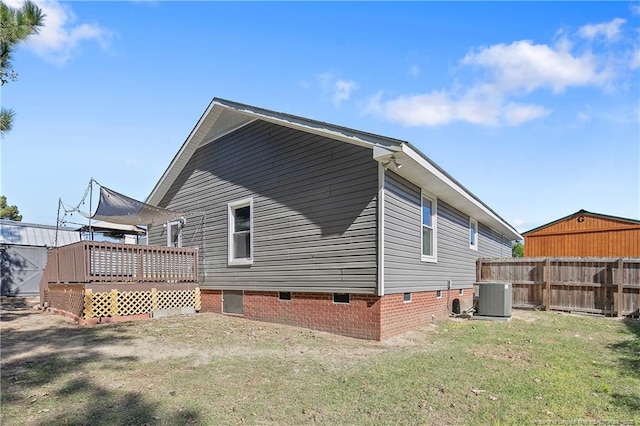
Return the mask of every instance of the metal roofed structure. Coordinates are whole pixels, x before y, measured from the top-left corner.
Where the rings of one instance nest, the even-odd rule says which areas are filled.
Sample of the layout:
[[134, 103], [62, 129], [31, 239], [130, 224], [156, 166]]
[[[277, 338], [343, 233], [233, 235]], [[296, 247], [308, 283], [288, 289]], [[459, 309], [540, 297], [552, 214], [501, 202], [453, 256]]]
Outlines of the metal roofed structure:
[[0, 244], [5, 245], [17, 245], [43, 247], [56, 247], [56, 227], [58, 232], [57, 241], [57, 245], [62, 246], [77, 242], [81, 240], [79, 229], [67, 227], [58, 227], [54, 226], [19, 222], [8, 220], [0, 220]]
[[0, 277], [0, 289], [3, 296], [31, 296], [39, 294], [39, 283], [47, 262], [49, 248], [64, 246], [81, 241], [81, 235], [79, 229], [19, 222], [8, 220], [0, 220], [0, 262], [2, 266]]

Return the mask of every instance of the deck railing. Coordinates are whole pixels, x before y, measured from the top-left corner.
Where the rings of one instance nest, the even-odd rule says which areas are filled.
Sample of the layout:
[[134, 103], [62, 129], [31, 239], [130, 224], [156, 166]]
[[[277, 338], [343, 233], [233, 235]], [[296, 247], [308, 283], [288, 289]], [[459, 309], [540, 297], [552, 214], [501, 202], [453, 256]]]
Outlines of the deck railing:
[[513, 283], [513, 307], [544, 307], [548, 310], [577, 311], [622, 316], [640, 312], [640, 259], [628, 258], [557, 258], [526, 257], [522, 258], [492, 259], [477, 259], [477, 282], [506, 281]]
[[197, 261], [198, 257], [197, 248], [181, 248], [120, 244], [91, 241], [83, 241], [69, 245], [49, 250], [48, 260], [41, 283], [80, 283], [103, 282], [197, 282]]

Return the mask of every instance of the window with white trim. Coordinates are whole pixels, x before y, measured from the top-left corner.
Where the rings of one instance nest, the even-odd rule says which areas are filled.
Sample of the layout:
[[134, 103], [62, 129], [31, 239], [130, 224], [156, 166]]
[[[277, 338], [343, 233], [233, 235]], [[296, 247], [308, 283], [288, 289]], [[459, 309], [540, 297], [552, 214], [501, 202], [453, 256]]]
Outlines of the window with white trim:
[[251, 265], [253, 261], [253, 198], [228, 203], [228, 265]]
[[167, 247], [182, 247], [182, 225], [180, 221], [174, 221], [166, 223], [167, 239]]
[[437, 262], [436, 230], [437, 208], [437, 203], [436, 199], [428, 196], [423, 193], [422, 198], [421, 216], [422, 220], [421, 225], [421, 244], [422, 248], [421, 257], [423, 261]]
[[474, 250], [478, 250], [478, 223], [476, 219], [470, 218], [469, 223], [469, 247]]

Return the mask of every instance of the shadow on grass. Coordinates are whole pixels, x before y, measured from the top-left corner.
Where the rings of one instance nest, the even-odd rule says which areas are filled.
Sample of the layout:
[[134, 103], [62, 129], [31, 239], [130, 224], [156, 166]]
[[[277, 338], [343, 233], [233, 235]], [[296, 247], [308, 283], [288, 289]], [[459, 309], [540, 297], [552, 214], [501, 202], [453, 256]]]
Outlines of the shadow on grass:
[[90, 401], [82, 412], [62, 413], [40, 421], [40, 425], [61, 424], [122, 425], [155, 424], [159, 423], [180, 425], [197, 423], [201, 417], [197, 412], [190, 410], [185, 410], [172, 414], [167, 418], [161, 418], [157, 415], [159, 404], [149, 400], [137, 392], [119, 392], [107, 389], [92, 382], [87, 378], [80, 378], [69, 381], [64, 388], [60, 390], [60, 395], [71, 398], [80, 395]]
[[[633, 338], [629, 340], [621, 342], [611, 345], [611, 348], [618, 352], [620, 365], [624, 373], [636, 378], [640, 379], [640, 320], [632, 319], [625, 319], [624, 322], [627, 330]], [[640, 390], [636, 389], [630, 389], [631, 394], [620, 394], [616, 393], [611, 395], [615, 405], [626, 407], [633, 412], [640, 412]]]
[[[80, 424], [103, 425], [126, 424], [190, 424], [199, 422], [201, 415], [197, 412], [186, 409], [167, 414], [164, 410], [160, 419], [159, 404], [141, 392], [113, 389], [95, 379], [92, 373], [96, 368], [113, 371], [127, 369], [130, 363], [141, 361], [138, 356], [123, 356], [113, 355], [100, 351], [99, 347], [125, 345], [131, 340], [127, 325], [113, 326], [78, 326], [74, 324], [56, 322], [53, 318], [49, 327], [46, 321], [40, 323], [40, 328], [26, 327], [18, 320], [33, 315], [50, 315], [40, 313], [7, 309], [5, 305], [2, 310], [3, 326], [1, 331], [2, 351], [2, 362], [0, 377], [2, 391], [0, 398], [3, 425], [23, 424], [28, 417], [30, 424], [48, 425], [53, 424]], [[40, 400], [47, 409], [37, 410], [33, 400]], [[48, 386], [56, 381], [56, 386]], [[12, 321], [9, 325], [3, 321]]]
[[8, 311], [4, 310], [0, 316], [0, 322], [2, 323], [14, 321], [20, 318], [25, 316], [25, 314], [21, 314], [17, 312], [18, 310], [17, 308], [16, 310]]
[[628, 332], [635, 338], [614, 344], [611, 347], [619, 353], [621, 366], [630, 374], [640, 378], [640, 320], [630, 319], [625, 319], [624, 323]]
[[636, 394], [630, 394], [632, 395], [624, 394], [614, 393], [611, 395], [613, 399], [613, 404], [618, 406], [625, 407], [631, 411], [629, 412], [636, 412], [636, 413], [640, 412], [640, 395]]
[[[32, 304], [27, 303], [24, 299], [15, 297], [10, 297], [2, 296], [2, 301], [0, 302], [2, 306], [2, 311], [0, 314], [0, 322], [8, 322], [13, 321], [17, 319], [26, 315], [24, 312], [29, 311], [32, 306]], [[36, 313], [34, 310], [32, 313]]]

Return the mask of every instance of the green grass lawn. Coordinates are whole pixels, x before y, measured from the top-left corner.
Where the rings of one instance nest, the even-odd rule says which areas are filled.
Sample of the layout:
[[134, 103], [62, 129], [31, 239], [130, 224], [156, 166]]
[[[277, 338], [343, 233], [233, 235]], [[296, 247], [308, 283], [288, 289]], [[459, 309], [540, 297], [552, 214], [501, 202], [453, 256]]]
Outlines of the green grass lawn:
[[419, 425], [554, 424], [640, 424], [640, 322], [543, 312], [517, 311], [510, 322], [447, 320], [417, 329], [383, 342], [370, 342], [302, 329], [209, 314], [98, 326], [80, 327], [53, 315], [30, 312], [20, 314], [2, 311], [2, 425], [85, 424], [89, 425], [142, 424], [363, 424], [378, 425], [415, 424]]

